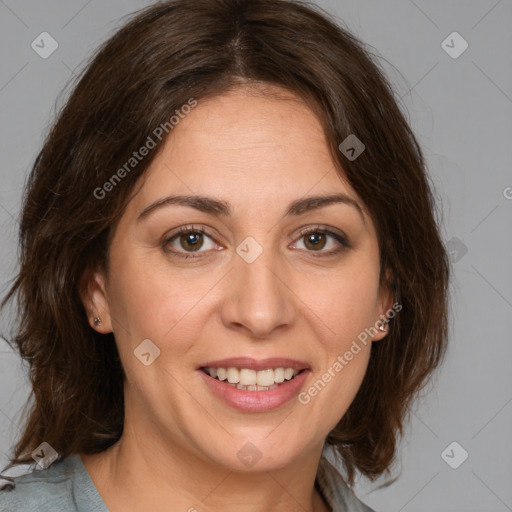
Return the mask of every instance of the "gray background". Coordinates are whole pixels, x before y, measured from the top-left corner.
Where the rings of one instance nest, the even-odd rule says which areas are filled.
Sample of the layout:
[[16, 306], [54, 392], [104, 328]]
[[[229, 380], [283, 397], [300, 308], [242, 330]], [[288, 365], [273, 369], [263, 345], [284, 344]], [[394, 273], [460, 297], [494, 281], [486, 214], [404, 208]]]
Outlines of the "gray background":
[[[391, 487], [375, 490], [379, 482], [358, 482], [356, 493], [378, 511], [512, 511], [512, 385], [510, 333], [512, 329], [512, 274], [511, 261], [512, 173], [512, 69], [510, 65], [512, 0], [414, 0], [346, 0], [317, 2], [345, 22], [354, 33], [376, 49], [406, 109], [410, 121], [424, 149], [443, 212], [443, 237], [449, 242], [454, 269], [451, 344], [446, 362], [424, 399], [416, 406], [402, 444], [396, 474], [401, 475]], [[119, 17], [152, 2], [138, 1], [90, 0], [56, 1], [0, 0], [0, 105], [1, 116], [0, 248], [2, 289], [4, 293], [16, 272], [16, 235], [22, 189], [26, 175], [53, 118], [59, 93], [87, 56], [119, 25]], [[7, 452], [17, 436], [23, 403], [28, 394], [26, 371], [4, 342], [0, 342], [0, 468], [5, 466]], [[30, 46], [42, 31], [50, 32], [60, 46], [48, 59], [42, 59]], [[470, 45], [457, 59], [449, 56], [440, 44], [456, 30]], [[455, 440], [461, 447], [448, 452], [450, 461], [457, 461], [464, 448], [470, 455], [461, 466], [453, 470], [440, 455]], [[461, 48], [460, 40], [448, 41], [454, 52]], [[8, 328], [8, 315], [2, 316], [2, 333]]]

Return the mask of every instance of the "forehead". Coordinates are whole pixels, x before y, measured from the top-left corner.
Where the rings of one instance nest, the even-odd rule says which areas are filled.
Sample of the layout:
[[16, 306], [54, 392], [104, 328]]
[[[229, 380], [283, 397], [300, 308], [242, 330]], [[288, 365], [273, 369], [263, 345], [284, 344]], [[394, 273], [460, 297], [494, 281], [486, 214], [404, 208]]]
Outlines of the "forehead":
[[227, 200], [237, 208], [243, 209], [250, 204], [257, 208], [266, 208], [274, 201], [288, 203], [304, 195], [341, 192], [357, 198], [356, 194], [337, 169], [339, 165], [333, 161], [320, 122], [307, 105], [297, 96], [279, 87], [264, 91], [241, 87], [232, 91], [204, 100], [198, 100], [197, 105], [178, 122], [145, 174], [142, 187], [136, 197], [134, 206], [140, 207], [168, 194], [196, 194], [213, 196]]

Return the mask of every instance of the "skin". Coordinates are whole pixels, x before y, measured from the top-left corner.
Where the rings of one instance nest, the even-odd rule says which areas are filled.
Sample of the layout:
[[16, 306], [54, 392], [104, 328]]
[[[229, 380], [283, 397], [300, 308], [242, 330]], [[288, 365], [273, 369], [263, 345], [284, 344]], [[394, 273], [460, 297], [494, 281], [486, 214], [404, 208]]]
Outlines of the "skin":
[[[274, 411], [259, 413], [238, 412], [213, 395], [195, 370], [204, 361], [238, 356], [291, 358], [306, 361], [312, 370], [302, 390], [306, 390], [346, 352], [361, 331], [371, 326], [391, 307], [392, 297], [386, 288], [379, 286], [379, 250], [375, 229], [369, 216], [350, 205], [338, 203], [290, 217], [283, 216], [290, 202], [308, 196], [342, 193], [365, 205], [336, 170], [318, 119], [298, 97], [272, 87], [283, 96], [278, 99], [242, 85], [231, 92], [200, 102], [175, 128], [141, 180], [139, 191], [129, 202], [112, 238], [109, 273], [91, 272], [82, 298], [93, 328], [105, 334], [113, 331], [125, 371], [125, 429], [119, 442], [99, 455], [81, 455], [85, 466], [110, 511], [118, 511], [177, 510], [258, 512], [263, 511], [325, 511], [329, 509], [313, 486], [324, 440], [347, 410], [361, 384], [367, 368], [372, 343], [368, 343], [306, 406], [294, 399]], [[148, 205], [171, 194], [203, 195], [230, 202], [233, 216], [222, 218], [179, 204], [157, 209], [140, 221], [136, 218]], [[194, 252], [179, 235], [164, 248], [163, 238], [172, 236], [178, 227], [191, 225], [207, 230]], [[345, 234], [351, 246], [346, 248], [328, 234], [315, 245], [299, 230], [320, 225]], [[134, 355], [134, 349], [147, 338], [160, 348], [160, 357], [146, 367]], [[264, 250], [254, 262], [248, 263], [235, 252], [238, 245], [250, 235]], [[260, 451], [262, 457], [251, 469], [243, 466], [236, 454], [248, 441]], [[173, 250], [199, 257], [186, 259], [171, 255]], [[98, 327], [92, 323], [96, 315], [103, 320]], [[377, 333], [373, 343], [386, 336], [386, 332]], [[343, 248], [338, 254], [325, 255], [336, 248]]]

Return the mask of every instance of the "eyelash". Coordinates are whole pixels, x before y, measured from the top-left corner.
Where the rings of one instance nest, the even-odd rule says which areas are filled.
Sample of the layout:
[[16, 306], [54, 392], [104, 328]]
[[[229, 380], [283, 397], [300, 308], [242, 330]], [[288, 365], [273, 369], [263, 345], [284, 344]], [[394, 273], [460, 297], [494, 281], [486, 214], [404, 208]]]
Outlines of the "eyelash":
[[[326, 257], [335, 255], [352, 248], [346, 237], [330, 230], [326, 227], [318, 225], [316, 226], [306, 228], [300, 231], [298, 240], [312, 233], [317, 233], [327, 235], [335, 239], [340, 245], [338, 248], [328, 251], [307, 251], [315, 257]], [[182, 227], [170, 237], [165, 238], [162, 242], [162, 247], [165, 252], [170, 255], [185, 259], [203, 257], [190, 252], [182, 252], [168, 249], [167, 246], [175, 239], [184, 234], [195, 233], [205, 234], [206, 235], [213, 240], [213, 237], [207, 234], [205, 229], [201, 226], [197, 228], [193, 226], [186, 226]], [[199, 253], [209, 251], [196, 251]]]

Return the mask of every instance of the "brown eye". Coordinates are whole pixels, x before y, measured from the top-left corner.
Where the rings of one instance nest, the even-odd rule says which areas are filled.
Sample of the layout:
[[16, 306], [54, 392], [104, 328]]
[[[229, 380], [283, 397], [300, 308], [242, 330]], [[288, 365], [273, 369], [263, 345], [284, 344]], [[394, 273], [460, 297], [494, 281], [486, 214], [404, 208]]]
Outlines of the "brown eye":
[[188, 232], [188, 233], [180, 235], [179, 239], [181, 247], [187, 250], [196, 251], [202, 247], [203, 243], [203, 234], [195, 232]]
[[327, 242], [327, 238], [325, 233], [315, 232], [304, 235], [305, 245], [308, 249], [316, 250], [320, 250], [324, 248]]
[[302, 249], [316, 256], [331, 256], [351, 248], [351, 245], [345, 236], [327, 229], [318, 226], [316, 227], [310, 227], [305, 229], [300, 232], [301, 237], [298, 240], [294, 245], [296, 245], [301, 241], [305, 248], [299, 247], [296, 248]]
[[213, 249], [217, 248], [216, 244], [210, 236], [206, 234], [204, 228], [184, 227], [172, 236], [165, 238], [162, 243], [163, 248], [165, 252], [174, 256], [183, 257], [187, 258], [194, 255], [189, 253], [198, 253], [197, 256], [203, 255]]

